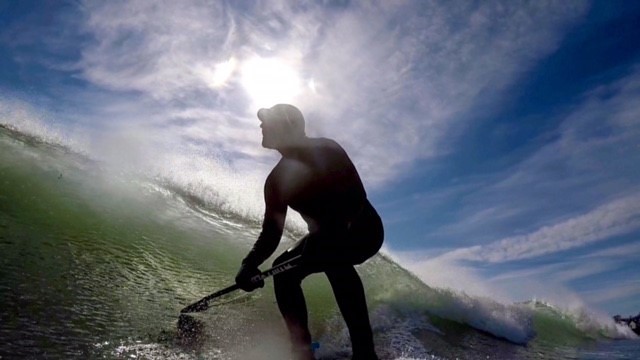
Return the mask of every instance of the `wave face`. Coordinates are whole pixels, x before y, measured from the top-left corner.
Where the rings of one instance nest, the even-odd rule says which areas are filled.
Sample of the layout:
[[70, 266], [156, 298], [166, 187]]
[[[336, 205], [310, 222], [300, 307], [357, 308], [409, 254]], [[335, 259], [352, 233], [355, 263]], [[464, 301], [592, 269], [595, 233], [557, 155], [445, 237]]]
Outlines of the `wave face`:
[[[285, 330], [276, 307], [270, 281], [264, 289], [250, 294], [234, 293], [207, 311], [194, 316], [205, 326], [197, 342], [185, 342], [176, 335], [176, 322], [181, 308], [207, 294], [230, 284], [240, 261], [259, 232], [259, 224], [253, 216], [243, 216], [208, 198], [215, 189], [189, 186], [157, 176], [148, 177], [117, 171], [47, 139], [0, 126], [0, 338], [0, 357], [107, 358], [284, 359], [287, 347]], [[486, 358], [540, 358], [581, 354], [582, 348], [600, 339], [633, 336], [611, 323], [601, 321], [587, 313], [567, 313], [540, 302], [506, 305], [487, 299], [429, 287], [385, 256], [380, 254], [358, 268], [366, 288], [378, 351], [383, 359]], [[305, 282], [312, 331], [320, 346], [317, 354], [320, 359], [349, 359], [349, 337], [337, 309], [327, 280], [319, 274]], [[289, 246], [301, 230], [291, 225], [279, 251]]]

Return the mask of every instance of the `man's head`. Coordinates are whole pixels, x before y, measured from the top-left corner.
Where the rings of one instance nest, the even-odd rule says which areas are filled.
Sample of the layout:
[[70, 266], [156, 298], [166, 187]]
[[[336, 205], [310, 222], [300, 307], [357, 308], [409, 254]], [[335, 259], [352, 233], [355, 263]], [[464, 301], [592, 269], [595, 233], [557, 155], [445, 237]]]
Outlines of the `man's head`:
[[270, 108], [263, 108], [258, 111], [257, 115], [261, 123], [263, 137], [262, 146], [266, 148], [275, 149], [285, 148], [293, 145], [301, 139], [305, 137], [305, 123], [304, 118], [300, 110], [294, 106], [289, 104], [277, 104]]

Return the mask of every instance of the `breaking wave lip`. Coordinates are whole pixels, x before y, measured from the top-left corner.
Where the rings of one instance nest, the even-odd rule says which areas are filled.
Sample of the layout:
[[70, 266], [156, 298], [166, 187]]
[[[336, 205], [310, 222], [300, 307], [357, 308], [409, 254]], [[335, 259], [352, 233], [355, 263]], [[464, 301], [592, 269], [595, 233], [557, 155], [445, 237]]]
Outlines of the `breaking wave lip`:
[[536, 316], [549, 316], [558, 323], [563, 323], [572, 326], [586, 338], [597, 339], [638, 339], [638, 337], [629, 327], [618, 324], [610, 317], [597, 314], [583, 307], [571, 309], [565, 309], [543, 300], [533, 299], [522, 303], [533, 311]]
[[[405, 273], [406, 278], [422, 285], [416, 293], [422, 303], [419, 308], [426, 313], [444, 319], [467, 325], [475, 329], [519, 345], [526, 345], [535, 341], [550, 342], [567, 340], [573, 337], [579, 340], [622, 339], [635, 339], [639, 338], [629, 328], [616, 324], [611, 317], [601, 315], [586, 308], [564, 309], [543, 301], [537, 300], [505, 304], [488, 297], [473, 296], [451, 289], [434, 288], [425, 283], [418, 277], [408, 270], [401, 267], [390, 258], [382, 254], [381, 258], [401, 269]], [[549, 329], [544, 326], [561, 327], [570, 330], [559, 335], [564, 338], [557, 339], [545, 334]], [[551, 323], [544, 324], [545, 319]]]
[[517, 304], [505, 305], [489, 298], [474, 297], [447, 289], [434, 289], [439, 296], [449, 300], [443, 301], [444, 305], [436, 307], [432, 310], [436, 315], [465, 324], [516, 344], [525, 345], [536, 337], [536, 332], [533, 322], [533, 314], [526, 308]]
[[51, 145], [58, 146], [68, 151], [81, 155], [87, 155], [86, 146], [66, 135], [62, 128], [57, 127], [44, 120], [44, 116], [30, 106], [17, 100], [0, 97], [0, 127], [9, 131], [15, 136], [27, 141]]
[[[237, 228], [244, 227], [255, 230], [260, 227], [259, 211], [248, 211], [230, 203], [224, 196], [210, 186], [196, 182], [186, 182], [161, 174], [134, 173], [130, 171], [124, 171], [125, 176], [130, 176], [148, 190], [176, 199], [201, 216], [204, 220]], [[0, 118], [0, 129], [4, 130], [11, 137], [35, 147], [50, 147], [68, 157], [72, 157], [79, 164], [104, 171], [111, 169], [111, 165], [93, 157], [87, 152], [83, 150], [51, 128], [34, 120], [10, 123]], [[288, 221], [285, 231], [285, 235], [290, 238], [296, 238], [303, 235], [304, 229], [299, 222]], [[118, 169], [117, 173], [124, 173]]]
[[[188, 169], [186, 175], [179, 170], [153, 166], [144, 170], [123, 166], [89, 150], [91, 146], [78, 141], [74, 137], [66, 135], [64, 130], [46, 122], [38, 115], [37, 111], [23, 104], [2, 102], [0, 97], [0, 128], [8, 132], [10, 136], [34, 146], [50, 146], [69, 156], [74, 156], [79, 163], [93, 166], [100, 169], [124, 174], [139, 181], [149, 183], [148, 188], [162, 192], [166, 191], [189, 207], [207, 218], [244, 226], [254, 229], [260, 227], [262, 212], [262, 199], [247, 200], [246, 196], [238, 196], [247, 190], [224, 191], [215, 187], [215, 183], [204, 181], [196, 175], [190, 178]], [[301, 218], [294, 215], [287, 217], [285, 232], [288, 237], [295, 238], [302, 236], [306, 227]], [[251, 188], [257, 191], [262, 189], [261, 184], [252, 184]], [[181, 157], [189, 158], [188, 154], [177, 154]]]
[[[382, 258], [403, 272], [407, 280], [416, 284], [413, 289], [416, 299], [412, 300], [414, 304], [400, 305], [408, 309], [414, 308], [427, 315], [465, 325], [495, 337], [517, 345], [525, 345], [535, 338], [536, 334], [533, 321], [533, 312], [526, 307], [518, 304], [507, 305], [490, 298], [473, 296], [451, 289], [445, 289], [432, 287], [425, 283], [419, 278], [408, 270], [403, 268], [383, 253]], [[400, 299], [400, 304], [404, 303], [405, 299]], [[435, 327], [429, 323], [424, 326]], [[415, 301], [420, 301], [416, 308]]]
[[444, 306], [434, 306], [427, 310], [437, 316], [465, 324], [518, 345], [525, 345], [541, 337], [552, 341], [565, 339], [549, 339], [541, 336], [547, 329], [541, 326], [538, 320], [545, 314], [549, 316], [553, 326], [561, 325], [575, 329], [575, 336], [572, 332], [568, 332], [564, 335], [568, 338], [576, 336], [582, 339], [598, 340], [603, 339], [638, 339], [637, 335], [629, 328], [615, 323], [611, 318], [598, 315], [586, 308], [568, 309], [562, 309], [546, 302], [535, 300], [505, 305], [489, 298], [475, 297], [449, 290], [431, 289], [437, 294], [447, 300]]

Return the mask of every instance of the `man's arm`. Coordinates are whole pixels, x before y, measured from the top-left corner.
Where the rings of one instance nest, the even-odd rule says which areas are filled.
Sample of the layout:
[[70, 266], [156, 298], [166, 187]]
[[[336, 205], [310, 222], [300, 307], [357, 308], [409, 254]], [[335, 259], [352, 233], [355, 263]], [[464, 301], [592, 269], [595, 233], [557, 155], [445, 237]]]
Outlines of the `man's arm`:
[[273, 254], [277, 247], [281, 238], [283, 232], [287, 209], [287, 205], [282, 196], [277, 179], [276, 175], [272, 173], [267, 179], [264, 190], [265, 204], [265, 213], [261, 233], [251, 250], [242, 262], [245, 265], [257, 267]]

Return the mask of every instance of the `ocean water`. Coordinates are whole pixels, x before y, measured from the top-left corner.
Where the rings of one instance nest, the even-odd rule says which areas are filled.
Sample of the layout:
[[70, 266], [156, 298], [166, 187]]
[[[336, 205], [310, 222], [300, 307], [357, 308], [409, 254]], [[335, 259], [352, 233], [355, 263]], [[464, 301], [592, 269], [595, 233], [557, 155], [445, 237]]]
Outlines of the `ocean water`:
[[[207, 311], [193, 315], [203, 327], [196, 339], [185, 339], [177, 333], [178, 314], [183, 307], [216, 290], [230, 285], [240, 261], [259, 232], [259, 221], [221, 210], [194, 189], [188, 189], [157, 176], [149, 177], [118, 171], [51, 140], [0, 126], [0, 358], [197, 359], [287, 359], [286, 335], [268, 279], [265, 288], [249, 294], [235, 292], [219, 301]], [[430, 287], [382, 254], [358, 267], [367, 291], [377, 350], [383, 359], [640, 359], [640, 342], [629, 330], [584, 311], [567, 311], [539, 301], [504, 305], [493, 300]], [[318, 359], [350, 359], [349, 338], [325, 277], [315, 274], [304, 283], [314, 340], [320, 343]], [[298, 234], [294, 228], [286, 234], [279, 251], [290, 245]]]

